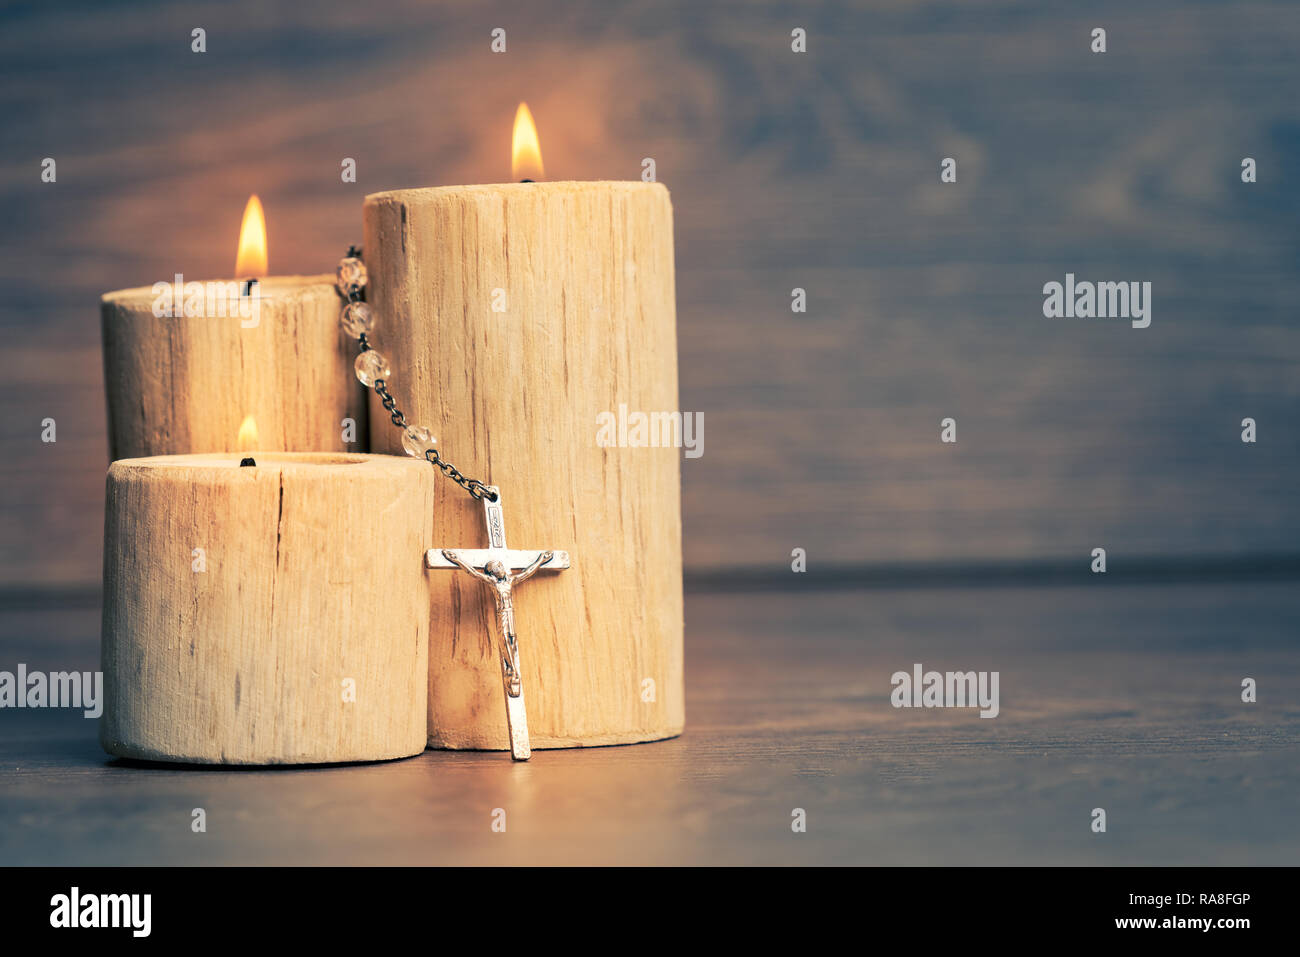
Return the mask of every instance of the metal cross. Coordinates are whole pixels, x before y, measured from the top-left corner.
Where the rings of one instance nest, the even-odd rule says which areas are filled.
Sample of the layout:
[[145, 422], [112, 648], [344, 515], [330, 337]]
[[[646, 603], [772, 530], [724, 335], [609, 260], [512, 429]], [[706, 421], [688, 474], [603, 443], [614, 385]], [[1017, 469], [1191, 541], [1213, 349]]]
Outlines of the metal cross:
[[487, 486], [488, 495], [483, 498], [489, 545], [488, 549], [431, 549], [425, 554], [428, 568], [459, 568], [492, 587], [497, 611], [503, 686], [512, 756], [516, 760], [528, 760], [531, 753], [522, 685], [512, 597], [512, 589], [540, 570], [562, 570], [570, 567], [570, 557], [566, 551], [525, 551], [508, 549], [506, 543], [501, 495], [495, 486]]

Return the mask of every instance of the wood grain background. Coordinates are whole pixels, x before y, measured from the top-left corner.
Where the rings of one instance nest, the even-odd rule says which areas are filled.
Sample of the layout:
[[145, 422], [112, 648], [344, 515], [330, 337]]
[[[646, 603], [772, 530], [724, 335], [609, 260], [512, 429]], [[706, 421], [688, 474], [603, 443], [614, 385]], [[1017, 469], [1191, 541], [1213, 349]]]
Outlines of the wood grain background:
[[[410, 2], [270, 4], [250, 2], [9, 5], [0, 14], [0, 104], [7, 119], [0, 182], [6, 224], [0, 236], [0, 397], [0, 575], [10, 588], [95, 585], [99, 578], [106, 440], [97, 320], [100, 293], [169, 277], [216, 278], [230, 274], [241, 208], [251, 192], [265, 201], [274, 273], [321, 272], [360, 234], [363, 194], [396, 187], [506, 180], [513, 108], [526, 98], [538, 122], [550, 178], [634, 178], [649, 155], [672, 193], [676, 220], [682, 405], [705, 415], [704, 457], [684, 461], [684, 546], [688, 570], [783, 566], [794, 546], [808, 548], [811, 569], [864, 563], [1070, 558], [1102, 543], [1114, 554], [1259, 556], [1294, 550], [1300, 524], [1294, 486], [1300, 338], [1296, 333], [1300, 9], [1288, 2], [1046, 4], [889, 2], [808, 8], [793, 3], [437, 4]], [[1041, 286], [1071, 270], [1082, 278], [1152, 281], [1152, 326], [1043, 320]], [[1088, 53], [1088, 32], [1099, 24], [1109, 31], [1109, 53]], [[958, 418], [959, 444], [938, 443], [939, 419]], [[809, 53], [790, 54], [791, 27], [809, 29]], [[938, 183], [942, 157], [958, 158], [958, 184]], [[1258, 445], [1237, 440], [1243, 416], [1259, 421]], [[1259, 183], [1239, 182], [1241, 157], [1258, 159]], [[791, 287], [808, 289], [808, 314], [790, 313]], [[509, 52], [492, 55], [489, 32], [505, 26]], [[339, 181], [343, 156], [358, 160], [358, 183]], [[206, 28], [208, 53], [190, 53], [190, 30]], [[39, 441], [44, 417], [58, 420], [58, 443]], [[58, 160], [58, 183], [39, 181], [45, 156]]]

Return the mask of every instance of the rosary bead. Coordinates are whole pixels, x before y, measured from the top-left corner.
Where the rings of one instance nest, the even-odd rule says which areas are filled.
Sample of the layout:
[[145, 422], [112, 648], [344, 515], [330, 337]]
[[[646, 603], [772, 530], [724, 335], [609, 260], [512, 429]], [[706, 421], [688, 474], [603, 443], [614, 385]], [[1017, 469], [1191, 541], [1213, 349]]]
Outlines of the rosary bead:
[[358, 355], [354, 365], [357, 377], [364, 386], [372, 388], [377, 380], [386, 379], [391, 375], [391, 369], [387, 360], [383, 355], [372, 349]]
[[359, 293], [365, 288], [367, 281], [367, 273], [365, 265], [359, 258], [347, 257], [340, 261], [337, 270], [336, 284], [340, 293], [346, 297]]
[[359, 338], [372, 330], [374, 319], [372, 310], [365, 302], [355, 301], [345, 304], [341, 314], [341, 325], [345, 332], [354, 338]]
[[421, 426], [410, 426], [405, 429], [401, 439], [403, 447], [408, 454], [416, 458], [426, 458], [425, 453], [429, 450], [436, 448], [436, 440], [428, 428]]

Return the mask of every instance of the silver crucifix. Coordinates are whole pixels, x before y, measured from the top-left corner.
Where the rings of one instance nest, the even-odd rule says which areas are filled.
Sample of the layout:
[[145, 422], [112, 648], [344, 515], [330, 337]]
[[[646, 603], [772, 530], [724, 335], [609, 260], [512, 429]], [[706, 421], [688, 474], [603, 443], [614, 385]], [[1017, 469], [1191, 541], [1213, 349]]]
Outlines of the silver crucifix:
[[528, 760], [531, 754], [522, 684], [512, 596], [513, 588], [540, 570], [559, 570], [570, 568], [569, 554], [564, 551], [522, 551], [509, 549], [506, 544], [501, 495], [495, 486], [486, 486], [489, 495], [483, 498], [489, 545], [488, 549], [429, 549], [425, 557], [428, 568], [459, 568], [492, 587], [497, 611], [503, 685], [512, 755], [515, 760]]

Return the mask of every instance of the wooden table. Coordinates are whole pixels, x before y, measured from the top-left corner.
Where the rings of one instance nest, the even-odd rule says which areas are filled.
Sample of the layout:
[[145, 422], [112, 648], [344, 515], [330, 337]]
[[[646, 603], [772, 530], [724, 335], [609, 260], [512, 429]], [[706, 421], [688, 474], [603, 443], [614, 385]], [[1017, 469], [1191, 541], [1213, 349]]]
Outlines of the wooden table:
[[[514, 764], [501, 754], [434, 752], [392, 763], [297, 770], [212, 770], [133, 765], [109, 759], [96, 744], [95, 723], [68, 711], [0, 710], [0, 864], [1069, 864], [1295, 864], [1300, 857], [1296, 793], [1300, 766], [1300, 652], [1294, 642], [1300, 590], [1284, 582], [1086, 587], [941, 587], [687, 595], [688, 733], [653, 745], [537, 753], [528, 764]], [[99, 612], [89, 601], [81, 607], [0, 610], [1, 669], [95, 668]], [[990, 721], [969, 710], [896, 710], [889, 705], [889, 676], [918, 662], [938, 670], [998, 670], [1002, 713]], [[1248, 675], [1259, 682], [1258, 704], [1240, 702], [1240, 681]], [[791, 832], [792, 809], [807, 810], [808, 833]], [[1107, 833], [1089, 830], [1094, 807], [1107, 810]], [[191, 811], [206, 809], [207, 833], [191, 832]], [[495, 808], [506, 809], [506, 833], [490, 829]]]

